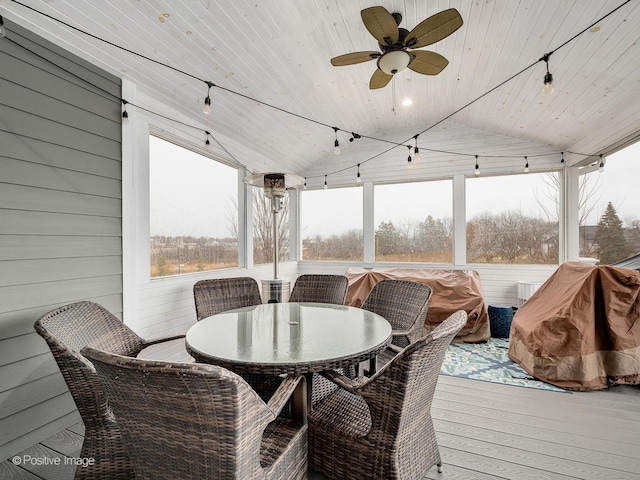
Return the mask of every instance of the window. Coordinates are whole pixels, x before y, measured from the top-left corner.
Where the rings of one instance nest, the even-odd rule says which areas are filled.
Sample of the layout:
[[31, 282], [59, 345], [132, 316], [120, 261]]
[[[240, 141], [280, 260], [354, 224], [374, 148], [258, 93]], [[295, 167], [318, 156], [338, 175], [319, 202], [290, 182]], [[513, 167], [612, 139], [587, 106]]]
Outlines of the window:
[[[271, 199], [265, 197], [263, 188], [253, 187], [252, 193], [253, 203], [253, 262], [255, 265], [273, 263], [273, 215], [271, 203]], [[283, 206], [277, 216], [278, 227], [277, 229], [278, 235], [279, 261], [287, 261], [290, 257], [289, 241], [290, 197], [291, 193], [287, 193], [283, 199]]]
[[466, 180], [467, 252], [467, 263], [549, 264], [557, 264], [559, 260], [558, 236], [559, 232], [559, 196], [560, 178], [557, 172], [491, 177], [470, 178]]
[[640, 164], [637, 160], [640, 155], [640, 143], [636, 143], [607, 157], [603, 170], [580, 175], [579, 186], [579, 238], [580, 256], [601, 264], [612, 264], [640, 252], [640, 199], [637, 194], [637, 181], [640, 176]]
[[384, 185], [374, 186], [375, 258], [377, 262], [428, 262], [451, 263], [453, 256], [452, 197], [452, 182], [448, 180]]
[[150, 277], [159, 277], [238, 266], [238, 173], [236, 169], [154, 136], [149, 136], [150, 199]]
[[301, 220], [302, 260], [332, 260], [361, 261], [363, 257], [363, 195], [361, 187], [349, 187], [323, 190], [306, 190], [301, 193]]

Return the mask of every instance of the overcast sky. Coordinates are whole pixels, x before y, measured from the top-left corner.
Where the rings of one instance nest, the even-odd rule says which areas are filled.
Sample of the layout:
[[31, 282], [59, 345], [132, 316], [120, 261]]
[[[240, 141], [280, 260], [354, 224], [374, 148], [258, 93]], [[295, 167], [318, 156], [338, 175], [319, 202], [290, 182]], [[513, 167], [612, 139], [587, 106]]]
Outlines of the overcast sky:
[[597, 224], [609, 201], [611, 201], [621, 219], [625, 222], [640, 218], [640, 197], [637, 193], [640, 179], [640, 142], [607, 157], [604, 172], [594, 172], [589, 175], [602, 177], [599, 190], [600, 194], [596, 207], [589, 218], [589, 224]]
[[230, 236], [229, 225], [230, 210], [232, 206], [231, 200], [237, 197], [238, 180], [236, 170], [166, 141], [150, 136], [150, 235], [168, 235], [173, 236], [188, 235], [212, 237], [223, 237]]
[[[152, 136], [150, 146], [151, 166], [151, 235], [181, 235], [189, 231], [192, 235], [217, 237], [229, 235], [231, 199], [236, 195], [237, 175], [235, 170]], [[452, 217], [451, 181], [436, 181], [376, 187], [375, 225], [391, 219], [395, 224], [423, 220], [428, 215], [438, 218]], [[537, 189], [539, 200], [550, 207], [551, 203], [544, 193], [546, 188], [539, 174], [504, 177], [484, 177], [469, 179], [467, 183], [467, 217], [484, 211], [519, 210], [528, 215], [541, 215], [540, 204], [531, 201], [533, 189]], [[636, 193], [640, 176], [640, 142], [607, 158], [605, 171], [590, 173], [599, 183], [596, 206], [587, 222], [596, 225], [608, 202], [612, 202], [622, 220], [626, 222], [640, 217], [640, 197]], [[303, 191], [301, 236], [327, 235], [361, 227], [362, 209], [362, 189], [358, 187]]]

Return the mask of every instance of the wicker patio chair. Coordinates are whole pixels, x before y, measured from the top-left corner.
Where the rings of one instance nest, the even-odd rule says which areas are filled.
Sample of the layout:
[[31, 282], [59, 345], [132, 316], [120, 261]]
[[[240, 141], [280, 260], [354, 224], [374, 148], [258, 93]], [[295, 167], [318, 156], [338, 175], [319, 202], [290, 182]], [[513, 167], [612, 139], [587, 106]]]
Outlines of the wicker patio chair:
[[93, 302], [81, 301], [55, 309], [43, 315], [36, 321], [34, 327], [36, 331], [47, 343], [67, 385], [85, 426], [85, 435], [80, 457], [94, 459], [94, 464], [76, 469], [75, 479], [106, 479], [111, 480], [132, 479], [134, 475], [121, 440], [120, 431], [116, 423], [94, 369], [91, 363], [79, 353], [81, 349], [91, 343], [111, 352], [133, 355], [149, 345], [178, 338], [174, 337], [148, 342], [144, 340], [103, 307]]
[[[87, 347], [81, 352], [93, 362], [121, 428], [123, 440], [138, 478], [159, 480], [192, 479], [276, 479], [291, 480], [307, 478], [306, 386], [302, 375], [286, 377], [270, 401], [265, 404], [241, 377], [222, 367], [195, 363], [177, 363], [150, 361], [117, 355]], [[291, 398], [293, 403], [293, 418], [288, 418], [277, 415]]]
[[[378, 366], [384, 365], [398, 352], [403, 348], [421, 337], [432, 293], [431, 287], [422, 283], [411, 281], [391, 279], [386, 279], [377, 283], [365, 299], [361, 308], [371, 311], [384, 317], [392, 326], [392, 343], [385, 351], [378, 355], [377, 362]], [[376, 371], [376, 361], [371, 361], [369, 375]]]
[[305, 274], [300, 276], [296, 279], [289, 301], [292, 302], [309, 302], [326, 303], [344, 305], [346, 297], [348, 282], [347, 276], [339, 275], [317, 274]]
[[[193, 291], [197, 321], [208, 317], [228, 310], [261, 304], [262, 301], [257, 281], [250, 277], [232, 277], [226, 278], [200, 280], [194, 284]], [[264, 401], [268, 401], [280, 384], [281, 378], [257, 374], [242, 374], [243, 378], [256, 390]]]
[[[292, 302], [311, 302], [326, 303], [344, 305], [348, 284], [348, 278], [342, 275], [318, 274], [302, 274], [296, 280], [289, 301]], [[312, 405], [325, 397], [336, 389], [336, 385], [317, 374], [314, 374], [312, 393]], [[355, 366], [341, 369], [340, 372], [352, 378], [355, 376]]]
[[432, 466], [437, 465], [440, 472], [442, 464], [431, 416], [431, 405], [442, 362], [449, 343], [466, 322], [467, 316], [463, 310], [456, 312], [426, 336], [406, 347], [370, 378], [362, 377], [352, 380], [333, 371], [323, 372], [324, 376], [342, 387], [317, 404], [309, 414], [309, 467], [329, 478], [338, 480], [357, 479], [421, 479]]
[[257, 305], [262, 303], [259, 287], [255, 279], [248, 277], [234, 277], [230, 278], [208, 279], [199, 281], [194, 284], [193, 291], [197, 320], [201, 320], [207, 317], [224, 311], [247, 306]]

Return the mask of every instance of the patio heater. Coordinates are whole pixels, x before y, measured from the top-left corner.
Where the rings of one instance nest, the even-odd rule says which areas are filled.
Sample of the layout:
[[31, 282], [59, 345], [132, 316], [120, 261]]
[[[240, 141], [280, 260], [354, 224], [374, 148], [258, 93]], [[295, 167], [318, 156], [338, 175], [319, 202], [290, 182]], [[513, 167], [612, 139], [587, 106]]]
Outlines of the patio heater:
[[290, 288], [290, 282], [280, 279], [279, 272], [279, 253], [278, 230], [278, 216], [282, 208], [287, 189], [297, 188], [304, 183], [304, 178], [293, 174], [275, 173], [258, 173], [244, 178], [244, 182], [250, 185], [264, 188], [264, 195], [271, 200], [272, 221], [273, 235], [273, 279], [262, 280], [262, 291], [263, 301], [270, 302], [282, 302], [288, 300]]

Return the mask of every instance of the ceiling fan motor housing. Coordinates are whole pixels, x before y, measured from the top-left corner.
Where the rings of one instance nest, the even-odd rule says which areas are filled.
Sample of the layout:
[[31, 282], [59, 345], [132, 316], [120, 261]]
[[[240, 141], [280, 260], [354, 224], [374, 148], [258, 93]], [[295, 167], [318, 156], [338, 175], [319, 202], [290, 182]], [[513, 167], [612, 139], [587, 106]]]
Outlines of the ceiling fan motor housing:
[[405, 40], [409, 32], [407, 29], [402, 28], [398, 28], [398, 32], [399, 34], [397, 42], [390, 44], [379, 44], [380, 50], [384, 53], [394, 49], [399, 49], [407, 47]]

